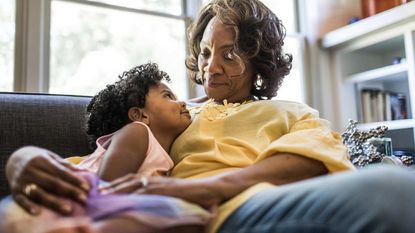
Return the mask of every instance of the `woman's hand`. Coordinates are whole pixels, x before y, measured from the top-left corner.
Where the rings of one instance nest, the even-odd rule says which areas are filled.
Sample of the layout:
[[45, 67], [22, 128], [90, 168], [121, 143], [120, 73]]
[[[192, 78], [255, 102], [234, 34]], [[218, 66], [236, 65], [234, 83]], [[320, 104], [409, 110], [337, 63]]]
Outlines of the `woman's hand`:
[[30, 213], [36, 215], [40, 213], [40, 206], [44, 206], [63, 214], [70, 214], [72, 211], [72, 207], [67, 199], [71, 199], [84, 204], [87, 198], [87, 194], [90, 188], [88, 182], [75, 175], [73, 171], [81, 171], [52, 152], [47, 150], [35, 147], [24, 147], [14, 152], [8, 161], [6, 167], [6, 173], [14, 200], [23, 208]]
[[130, 174], [115, 180], [100, 189], [102, 193], [126, 193], [149, 194], [156, 194], [176, 197], [199, 205], [207, 209], [212, 209], [224, 201], [223, 197], [216, 187], [218, 187], [214, 178], [202, 179], [184, 179], [165, 177], [142, 177], [134, 174]]

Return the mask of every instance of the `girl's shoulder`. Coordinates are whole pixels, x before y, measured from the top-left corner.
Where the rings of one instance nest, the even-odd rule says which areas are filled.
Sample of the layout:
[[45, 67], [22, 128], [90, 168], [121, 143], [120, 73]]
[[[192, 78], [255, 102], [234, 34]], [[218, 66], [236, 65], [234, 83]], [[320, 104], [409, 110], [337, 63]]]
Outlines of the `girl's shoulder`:
[[143, 123], [138, 121], [135, 121], [126, 125], [118, 131], [117, 132], [114, 136], [115, 137], [123, 137], [128, 138], [131, 140], [137, 139], [138, 138], [142, 139], [144, 137], [148, 138], [148, 136], [151, 132], [149, 128], [146, 124]]

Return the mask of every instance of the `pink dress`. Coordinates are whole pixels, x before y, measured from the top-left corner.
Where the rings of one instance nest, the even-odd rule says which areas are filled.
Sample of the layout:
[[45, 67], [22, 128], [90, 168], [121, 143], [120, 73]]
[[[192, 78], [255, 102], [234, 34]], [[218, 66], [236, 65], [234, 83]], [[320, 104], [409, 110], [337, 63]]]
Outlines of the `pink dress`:
[[[85, 168], [91, 172], [76, 172], [77, 175], [88, 180], [92, 187], [85, 207], [74, 202], [70, 202], [74, 210], [73, 215], [64, 217], [46, 208], [42, 210], [41, 215], [34, 217], [28, 214], [9, 197], [0, 201], [0, 233], [4, 232], [11, 233], [28, 233], [51, 232], [58, 229], [69, 229], [76, 226], [85, 225], [94, 228], [94, 223], [97, 222], [102, 225], [102, 221], [113, 218], [119, 219], [124, 218], [128, 220], [129, 226], [137, 230], [133, 232], [156, 233], [172, 227], [193, 225], [205, 227], [212, 218], [212, 213], [195, 204], [173, 197], [159, 195], [131, 194], [101, 194], [98, 189], [99, 184], [102, 182], [96, 174], [112, 138], [115, 133], [103, 136], [97, 139], [97, 149], [79, 164], [80, 167]], [[142, 165], [136, 173], [148, 176], [166, 174], [173, 166], [173, 162], [166, 152], [157, 141], [147, 125], [140, 122], [132, 122], [135, 124], [142, 124], [147, 128], [149, 137], [149, 143], [146, 157]], [[124, 226], [119, 226], [117, 233], [129, 233], [128, 227]], [[106, 149], [103, 145], [107, 145]]]
[[[135, 121], [130, 124], [140, 124], [144, 126], [148, 131], [148, 149], [146, 153], [146, 157], [144, 161], [137, 171], [138, 175], [148, 176], [161, 175], [167, 175], [170, 170], [174, 165], [172, 160], [166, 151], [162, 147], [156, 139], [147, 125], [139, 121]], [[119, 131], [113, 133], [99, 137], [96, 142], [97, 146], [97, 149], [80, 163], [77, 165], [81, 168], [84, 168], [93, 173], [97, 173], [105, 153], [109, 146], [113, 136]]]
[[[101, 181], [94, 173], [88, 172], [76, 172], [77, 175], [87, 180], [90, 184], [91, 188], [86, 205], [84, 206], [72, 201], [68, 200], [74, 210], [71, 216], [63, 216], [52, 211], [46, 208], [42, 209], [41, 214], [36, 216], [32, 216], [26, 212], [12, 200], [11, 196], [0, 201], [0, 233], [39, 233], [54, 232], [66, 229], [64, 232], [82, 225], [91, 229], [96, 229], [95, 233], [111, 232], [118, 233], [129, 233], [133, 232], [148, 233], [157, 233], [169, 228], [181, 226], [200, 226], [200, 229], [204, 229], [213, 216], [210, 212], [195, 204], [176, 198], [162, 195], [132, 194], [101, 194], [98, 189], [98, 186]], [[104, 221], [112, 219], [125, 219], [127, 224], [119, 225], [115, 226], [118, 231], [106, 230], [102, 228]], [[106, 229], [114, 229], [110, 222], [107, 222]], [[96, 226], [101, 226], [99, 232]]]

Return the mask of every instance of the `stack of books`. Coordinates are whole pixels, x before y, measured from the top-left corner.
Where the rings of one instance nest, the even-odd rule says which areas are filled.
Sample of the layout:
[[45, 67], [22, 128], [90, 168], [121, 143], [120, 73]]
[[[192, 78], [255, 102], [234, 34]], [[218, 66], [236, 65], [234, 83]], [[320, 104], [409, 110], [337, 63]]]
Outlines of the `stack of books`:
[[401, 93], [396, 93], [373, 89], [365, 89], [361, 91], [362, 120], [365, 123], [396, 120], [405, 119], [408, 117], [406, 103], [406, 96]]

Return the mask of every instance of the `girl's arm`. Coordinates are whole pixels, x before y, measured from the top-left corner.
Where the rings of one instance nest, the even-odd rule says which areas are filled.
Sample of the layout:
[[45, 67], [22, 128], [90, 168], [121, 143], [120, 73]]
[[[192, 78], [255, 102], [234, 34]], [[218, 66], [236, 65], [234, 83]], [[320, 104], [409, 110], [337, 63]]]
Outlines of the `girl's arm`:
[[148, 146], [148, 131], [146, 127], [140, 124], [128, 124], [113, 136], [112, 140], [107, 150], [104, 155], [103, 160], [98, 171], [98, 176], [105, 181], [111, 181], [130, 173], [136, 173], [146, 157]]

